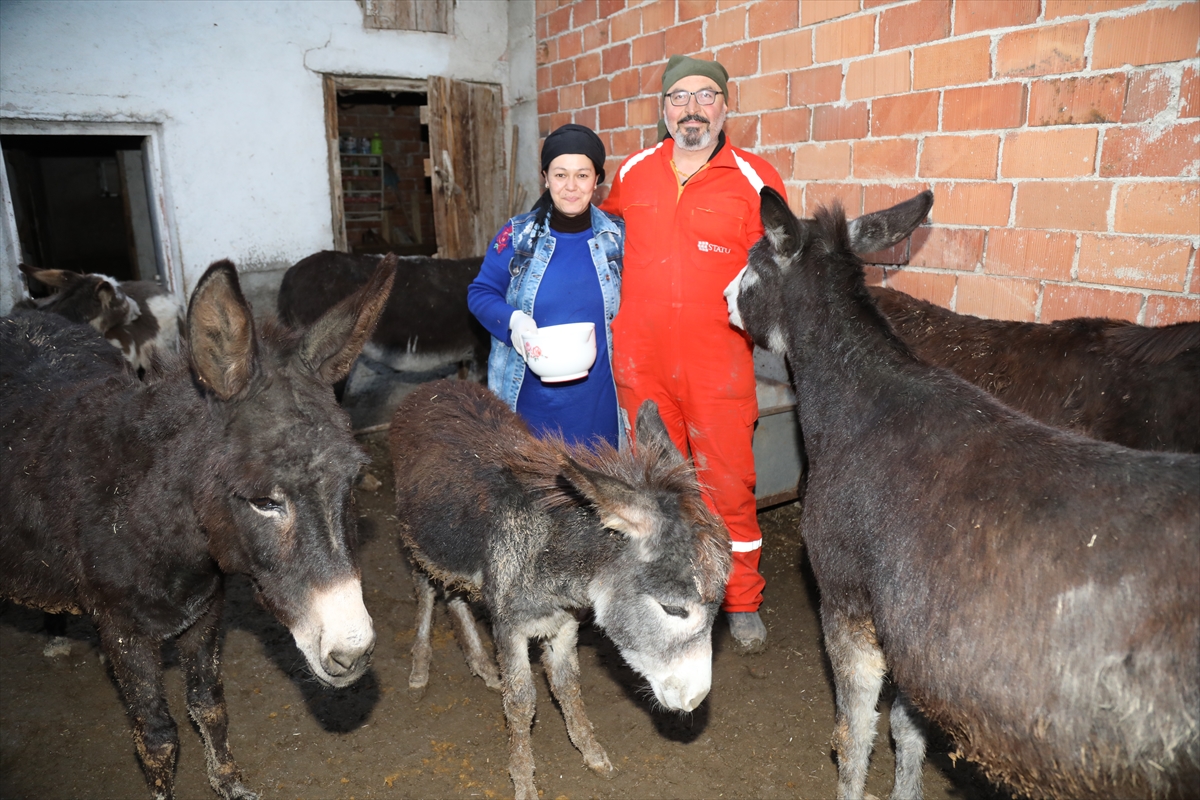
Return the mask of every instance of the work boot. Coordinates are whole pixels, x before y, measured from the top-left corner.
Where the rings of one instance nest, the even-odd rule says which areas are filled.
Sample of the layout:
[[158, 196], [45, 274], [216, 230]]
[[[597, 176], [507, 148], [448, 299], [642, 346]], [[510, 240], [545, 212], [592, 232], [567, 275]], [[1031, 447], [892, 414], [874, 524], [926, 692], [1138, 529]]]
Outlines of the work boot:
[[735, 652], [742, 655], [747, 655], [763, 652], [766, 648], [767, 631], [757, 610], [752, 612], [727, 612], [729, 628], [735, 644]]

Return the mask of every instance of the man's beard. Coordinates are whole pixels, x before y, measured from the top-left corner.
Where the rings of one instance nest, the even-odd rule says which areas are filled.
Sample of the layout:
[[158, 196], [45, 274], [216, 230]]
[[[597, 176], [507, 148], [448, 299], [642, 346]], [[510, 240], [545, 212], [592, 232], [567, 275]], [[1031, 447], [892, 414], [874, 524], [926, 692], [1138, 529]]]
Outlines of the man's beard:
[[[721, 129], [724, 121], [724, 112], [711, 121], [695, 114], [690, 114], [681, 118], [677, 123], [672, 135], [676, 146], [682, 150], [695, 151], [707, 149]], [[694, 132], [685, 128], [684, 124], [689, 121], [695, 121], [707, 124], [707, 128], [701, 128]]]

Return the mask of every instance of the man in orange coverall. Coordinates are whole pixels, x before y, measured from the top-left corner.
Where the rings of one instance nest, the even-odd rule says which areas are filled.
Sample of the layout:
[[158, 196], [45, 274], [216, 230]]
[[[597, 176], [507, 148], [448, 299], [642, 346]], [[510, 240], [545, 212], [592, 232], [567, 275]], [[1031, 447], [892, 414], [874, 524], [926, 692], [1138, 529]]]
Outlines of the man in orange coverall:
[[644, 399], [654, 399], [676, 446], [693, 457], [709, 506], [724, 519], [733, 540], [733, 568], [723, 605], [737, 649], [745, 654], [766, 648], [766, 629], [758, 613], [765, 582], [758, 570], [762, 538], [756, 516], [754, 460], [751, 445], [758, 410], [751, 340], [729, 324], [723, 289], [746, 264], [748, 249], [762, 236], [759, 193], [764, 184], [786, 194], [780, 175], [766, 160], [728, 144], [722, 128], [726, 117], [727, 71], [718, 63], [674, 54], [664, 70], [660, 142], [625, 159], [601, 208], [624, 218], [627, 232], [620, 311], [612, 325], [613, 363], [619, 403], [630, 420]]

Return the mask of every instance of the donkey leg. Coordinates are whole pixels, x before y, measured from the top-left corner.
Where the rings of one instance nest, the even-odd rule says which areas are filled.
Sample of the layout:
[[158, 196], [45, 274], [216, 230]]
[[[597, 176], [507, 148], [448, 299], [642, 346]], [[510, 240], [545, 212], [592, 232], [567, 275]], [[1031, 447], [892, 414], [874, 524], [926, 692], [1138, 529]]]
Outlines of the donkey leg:
[[228, 744], [228, 714], [220, 675], [219, 628], [224, 597], [221, 590], [206, 612], [177, 639], [177, 647], [185, 680], [188, 709], [200, 732], [206, 749], [206, 758], [210, 784], [220, 796], [229, 800], [256, 800], [257, 795], [243, 784], [241, 773], [235, 763]]
[[170, 715], [164, 689], [160, 642], [107, 625], [97, 620], [101, 646], [108, 659], [132, 724], [135, 745], [149, 788], [157, 800], [170, 800], [173, 796], [173, 782], [179, 742], [176, 726]]
[[413, 580], [418, 602], [416, 622], [416, 632], [411, 652], [413, 662], [408, 685], [408, 690], [411, 697], [417, 700], [424, 696], [429, 678], [429, 668], [432, 654], [431, 639], [432, 618], [435, 595], [435, 589], [427, 576], [419, 568], [413, 568]]
[[925, 737], [922, 725], [904, 694], [899, 692], [893, 703], [890, 718], [891, 735], [895, 743], [896, 773], [890, 800], [919, 800], [923, 797], [922, 780], [922, 770], [925, 757]]
[[531, 730], [536, 704], [536, 693], [528, 653], [528, 635], [503, 624], [494, 624], [494, 635], [503, 687], [503, 704], [509, 731], [509, 772], [515, 788], [515, 800], [539, 800], [533, 779], [534, 769], [531, 739]]
[[611, 778], [615, 771], [604, 750], [595, 737], [593, 727], [585, 711], [579, 680], [579, 670], [577, 654], [577, 640], [578, 622], [571, 617], [555, 635], [543, 643], [542, 662], [547, 672], [551, 688], [563, 712], [571, 740], [584, 756], [585, 765], [605, 778]]
[[502, 689], [498, 669], [484, 648], [476, 627], [476, 622], [468, 604], [459, 595], [449, 598], [448, 605], [455, 628], [467, 662], [473, 673], [483, 679], [488, 688], [499, 693]]
[[839, 611], [827, 613], [823, 610], [822, 617], [826, 646], [834, 674], [837, 712], [837, 721], [834, 734], [834, 745], [838, 759], [838, 800], [860, 800], [864, 795], [868, 764], [874, 741], [878, 716], [876, 708], [886, 668], [885, 659], [876, 639], [873, 624], [869, 618], [851, 617]]

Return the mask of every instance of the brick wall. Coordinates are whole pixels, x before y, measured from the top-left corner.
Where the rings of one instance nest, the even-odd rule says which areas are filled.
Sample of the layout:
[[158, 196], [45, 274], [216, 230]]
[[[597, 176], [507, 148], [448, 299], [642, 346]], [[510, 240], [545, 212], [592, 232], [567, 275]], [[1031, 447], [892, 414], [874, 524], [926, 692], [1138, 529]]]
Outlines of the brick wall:
[[994, 318], [1047, 321], [1082, 315], [1119, 317], [1151, 325], [1200, 319], [1200, 278], [1195, 265], [1200, 236], [1200, 2], [1193, 0], [557, 0], [537, 0], [538, 106], [541, 135], [568, 121], [590, 125], [607, 141], [610, 174], [622, 158], [654, 142], [662, 72], [668, 54], [683, 53], [720, 60], [730, 73], [730, 141], [770, 160], [783, 176], [797, 214], [839, 198], [852, 216], [880, 209], [930, 187], [936, 195], [930, 224], [901, 246], [870, 259], [882, 265], [906, 265], [902, 270], [878, 269], [874, 278], [961, 312]]

